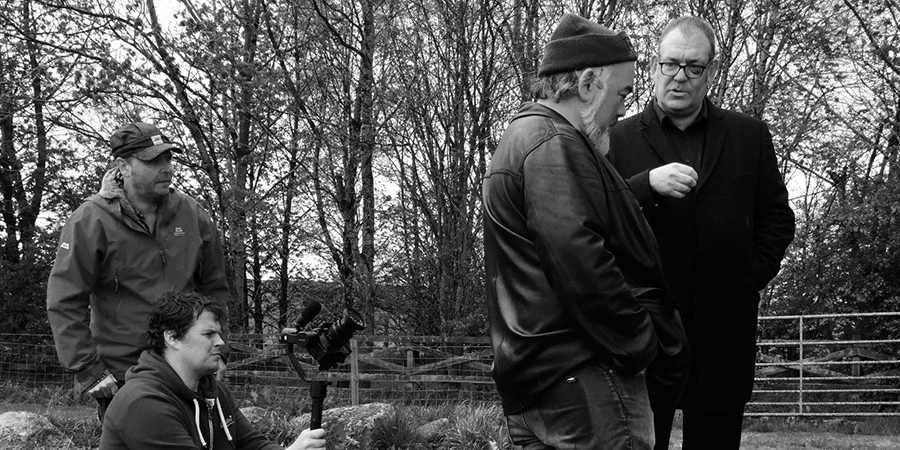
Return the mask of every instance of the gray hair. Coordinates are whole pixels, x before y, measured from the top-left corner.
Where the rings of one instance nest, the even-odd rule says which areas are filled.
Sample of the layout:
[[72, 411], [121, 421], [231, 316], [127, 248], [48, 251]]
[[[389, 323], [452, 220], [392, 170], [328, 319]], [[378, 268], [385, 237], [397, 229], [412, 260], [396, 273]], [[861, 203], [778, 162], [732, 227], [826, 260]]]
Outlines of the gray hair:
[[597, 79], [600, 83], [605, 83], [608, 79], [611, 72], [607, 70], [604, 70], [605, 66], [600, 66], [575, 71], [558, 73], [542, 76], [535, 76], [532, 81], [530, 92], [535, 99], [550, 99], [557, 102], [578, 95], [578, 82], [583, 71], [590, 70], [596, 75]]
[[690, 34], [698, 31], [706, 37], [710, 45], [710, 53], [709, 57], [711, 61], [716, 57], [716, 41], [714, 31], [710, 24], [705, 20], [701, 18], [693, 16], [683, 16], [670, 20], [661, 33], [659, 39], [660, 44], [672, 31], [679, 30], [686, 34]]

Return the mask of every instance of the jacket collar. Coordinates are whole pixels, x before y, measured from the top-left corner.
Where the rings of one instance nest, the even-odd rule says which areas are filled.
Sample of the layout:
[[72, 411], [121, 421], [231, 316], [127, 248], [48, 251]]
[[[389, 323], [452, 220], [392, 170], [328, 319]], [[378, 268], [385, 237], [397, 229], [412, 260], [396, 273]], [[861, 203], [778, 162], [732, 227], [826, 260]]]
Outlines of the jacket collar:
[[[106, 200], [111, 205], [118, 203], [120, 212], [123, 220], [131, 226], [139, 231], [149, 232], [146, 228], [143, 219], [140, 218], [135, 208], [126, 195], [123, 186], [124, 182], [120, 171], [116, 168], [112, 168], [106, 172], [101, 182], [101, 187], [97, 195]], [[113, 211], [117, 208], [110, 206]], [[126, 218], [131, 220], [124, 220]]]
[[[707, 97], [704, 101], [707, 109], [708, 120], [702, 165], [697, 186], [695, 189], [699, 190], [712, 172], [721, 153], [727, 132], [724, 110], [713, 105]], [[642, 135], [648, 142], [653, 150], [665, 163], [680, 162], [674, 150], [669, 144], [653, 105], [654, 99], [647, 104], [641, 114], [640, 119]]]
[[532, 116], [541, 116], [550, 118], [557, 121], [561, 121], [575, 128], [566, 118], [551, 108], [548, 107], [536, 102], [526, 102], [521, 105], [519, 110], [512, 121], [525, 117]]
[[[121, 172], [116, 168], [112, 168], [106, 172], [101, 182], [101, 189], [90, 199], [95, 203], [101, 206], [112, 215], [117, 218], [136, 231], [153, 234], [146, 226], [144, 220], [139, 218], [136, 210], [125, 194]], [[157, 224], [162, 223], [159, 219], [166, 219], [173, 216], [178, 207], [180, 199], [173, 188], [169, 187], [169, 193], [158, 208]]]
[[534, 116], [546, 117], [556, 122], [561, 122], [569, 127], [579, 136], [586, 147], [595, 159], [602, 159], [599, 152], [589, 138], [579, 129], [575, 125], [571, 123], [563, 116], [553, 109], [535, 102], [524, 102], [518, 112], [513, 118], [511, 122], [525, 117]]

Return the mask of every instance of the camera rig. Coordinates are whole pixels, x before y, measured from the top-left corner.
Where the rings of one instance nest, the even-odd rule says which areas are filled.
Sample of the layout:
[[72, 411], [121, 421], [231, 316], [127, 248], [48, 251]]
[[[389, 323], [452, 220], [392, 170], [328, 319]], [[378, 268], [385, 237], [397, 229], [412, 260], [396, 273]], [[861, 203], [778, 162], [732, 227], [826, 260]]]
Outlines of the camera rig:
[[343, 363], [351, 352], [348, 343], [355, 332], [365, 328], [364, 322], [361, 315], [352, 308], [346, 308], [340, 320], [334, 323], [324, 323], [310, 331], [301, 330], [312, 321], [322, 308], [320, 303], [314, 301], [304, 309], [298, 322], [294, 328], [283, 328], [280, 339], [286, 346], [286, 353], [291, 363], [301, 380], [310, 384], [310, 394], [312, 405], [310, 423], [310, 429], [321, 428], [321, 422], [323, 403], [327, 393], [327, 380], [309, 380], [294, 351], [294, 345], [303, 347], [319, 365], [318, 371], [329, 370]]

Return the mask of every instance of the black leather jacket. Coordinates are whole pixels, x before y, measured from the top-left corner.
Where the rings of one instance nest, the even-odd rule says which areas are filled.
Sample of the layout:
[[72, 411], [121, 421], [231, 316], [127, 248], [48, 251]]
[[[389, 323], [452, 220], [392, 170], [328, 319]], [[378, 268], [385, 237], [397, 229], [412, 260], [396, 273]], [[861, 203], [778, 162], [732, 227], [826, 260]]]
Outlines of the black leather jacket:
[[[588, 360], [597, 359], [621, 374], [634, 374], [648, 367], [657, 352], [657, 336], [642, 297], [674, 314], [662, 272], [656, 241], [631, 190], [606, 159], [598, 156], [585, 136], [554, 110], [535, 103], [525, 103], [512, 121], [493, 155], [483, 183], [485, 258], [487, 278], [487, 295], [494, 359], [493, 374], [506, 415], [530, 406], [545, 389]], [[671, 343], [681, 349], [680, 337]], [[679, 320], [674, 326], [683, 334]]]

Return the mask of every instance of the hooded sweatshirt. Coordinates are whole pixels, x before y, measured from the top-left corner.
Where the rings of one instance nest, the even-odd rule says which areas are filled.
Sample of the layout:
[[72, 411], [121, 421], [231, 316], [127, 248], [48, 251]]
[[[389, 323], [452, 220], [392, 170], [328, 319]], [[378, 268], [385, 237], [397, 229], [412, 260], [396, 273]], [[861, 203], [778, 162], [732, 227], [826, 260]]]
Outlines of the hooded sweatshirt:
[[225, 385], [215, 380], [213, 375], [201, 378], [197, 393], [187, 387], [178, 375], [160, 354], [144, 350], [137, 365], [128, 370], [124, 387], [115, 395], [104, 417], [99, 450], [131, 449], [204, 449], [273, 450], [284, 448], [264, 438], [235, 406], [232, 395]]
[[[146, 324], [151, 309], [159, 295], [168, 290], [193, 290], [214, 298], [224, 305], [228, 297], [228, 287], [221, 244], [211, 218], [195, 200], [171, 188], [169, 193], [158, 207], [155, 229], [150, 230], [125, 196], [119, 171], [113, 168], [104, 177], [100, 192], [83, 203], [71, 216], [62, 229], [55, 261], [48, 281], [47, 296], [48, 315], [61, 365], [73, 373], [83, 389], [102, 378], [107, 371], [123, 382], [126, 370], [136, 363], [147, 342]], [[90, 314], [89, 326], [85, 319]]]

